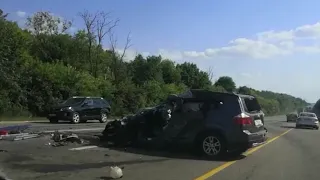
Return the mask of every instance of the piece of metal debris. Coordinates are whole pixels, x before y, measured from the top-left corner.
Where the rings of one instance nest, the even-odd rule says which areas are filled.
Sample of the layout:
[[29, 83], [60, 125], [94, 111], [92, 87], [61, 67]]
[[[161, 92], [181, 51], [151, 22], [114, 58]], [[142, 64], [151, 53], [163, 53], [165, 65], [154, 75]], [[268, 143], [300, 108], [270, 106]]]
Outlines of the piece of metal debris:
[[85, 142], [82, 139], [78, 137], [79, 136], [73, 133], [62, 133], [57, 131], [53, 134], [51, 134], [52, 138], [51, 138], [54, 142], [55, 143], [51, 143], [50, 142], [51, 146], [56, 147], [67, 145], [68, 142], [74, 143], [75, 142], [79, 144], [83, 144]]
[[31, 125], [15, 125], [13, 126], [8, 126], [2, 127], [1, 126], [0, 131], [4, 130], [9, 132], [18, 133], [19, 133], [31, 127]]
[[16, 141], [28, 139], [39, 137], [41, 136], [38, 134], [24, 133], [20, 133], [18, 134], [11, 134], [0, 136], [0, 140]]

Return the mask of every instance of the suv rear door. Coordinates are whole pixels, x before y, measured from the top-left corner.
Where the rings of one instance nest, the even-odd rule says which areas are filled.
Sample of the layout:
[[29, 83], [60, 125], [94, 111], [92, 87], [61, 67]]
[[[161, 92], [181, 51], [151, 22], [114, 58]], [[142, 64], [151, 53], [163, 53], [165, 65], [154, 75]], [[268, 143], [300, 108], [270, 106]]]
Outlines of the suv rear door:
[[243, 130], [247, 130], [252, 133], [254, 133], [264, 129], [264, 113], [263, 113], [260, 105], [255, 97], [251, 96], [240, 96], [241, 102], [243, 109], [244, 112], [243, 113], [251, 117], [253, 121], [252, 124], [246, 124], [244, 127], [243, 125]]
[[99, 100], [101, 104], [101, 108], [107, 110], [108, 112], [109, 113], [110, 113], [111, 107], [110, 103], [106, 100], [102, 98], [99, 98]]
[[93, 100], [93, 104], [92, 115], [95, 119], [99, 119], [101, 114], [101, 110], [103, 109], [104, 105], [102, 103], [101, 98], [92, 98]]
[[95, 112], [93, 100], [94, 99], [88, 98], [85, 100], [85, 104], [82, 107], [82, 113], [85, 118], [90, 119], [94, 117]]

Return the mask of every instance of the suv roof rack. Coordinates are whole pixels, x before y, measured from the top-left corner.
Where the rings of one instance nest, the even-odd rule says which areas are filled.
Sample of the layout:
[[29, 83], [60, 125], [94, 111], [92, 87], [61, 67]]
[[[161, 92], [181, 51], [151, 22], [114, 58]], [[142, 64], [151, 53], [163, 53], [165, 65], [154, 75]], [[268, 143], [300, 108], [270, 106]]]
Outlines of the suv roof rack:
[[72, 96], [72, 98], [98, 98], [103, 99], [103, 97], [93, 96]]

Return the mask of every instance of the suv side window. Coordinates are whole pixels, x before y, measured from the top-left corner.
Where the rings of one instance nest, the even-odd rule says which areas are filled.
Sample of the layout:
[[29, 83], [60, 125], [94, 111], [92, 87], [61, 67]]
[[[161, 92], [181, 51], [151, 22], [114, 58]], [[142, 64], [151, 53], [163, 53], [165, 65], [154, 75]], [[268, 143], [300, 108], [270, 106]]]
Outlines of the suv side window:
[[94, 106], [98, 106], [98, 107], [102, 105], [100, 99], [93, 99], [93, 102]]
[[109, 102], [104, 99], [99, 99], [99, 100], [101, 104], [101, 105], [105, 106], [109, 106]]
[[187, 102], [183, 104], [182, 107], [182, 111], [183, 113], [188, 112], [194, 112], [201, 111], [202, 109], [202, 107], [204, 103], [200, 102]]
[[88, 106], [93, 106], [93, 101], [90, 97], [90, 99], [87, 99], [86, 102]]

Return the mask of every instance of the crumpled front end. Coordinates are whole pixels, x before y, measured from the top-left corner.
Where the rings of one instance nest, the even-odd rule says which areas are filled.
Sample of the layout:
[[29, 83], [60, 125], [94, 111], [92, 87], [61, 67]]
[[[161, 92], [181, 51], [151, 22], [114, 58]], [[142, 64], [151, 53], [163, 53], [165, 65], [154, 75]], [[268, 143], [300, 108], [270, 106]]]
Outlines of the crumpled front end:
[[106, 126], [102, 134], [101, 140], [110, 142], [116, 145], [122, 145], [120, 146], [126, 145], [139, 144], [139, 142], [143, 142], [146, 140], [151, 139], [155, 137], [159, 134], [159, 130], [161, 130], [167, 125], [169, 120], [171, 116], [171, 111], [163, 108], [158, 109], [150, 110], [131, 116], [129, 116], [109, 122]]

